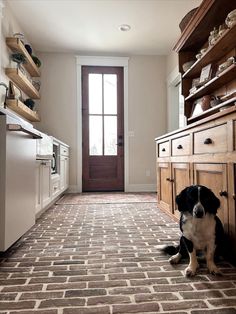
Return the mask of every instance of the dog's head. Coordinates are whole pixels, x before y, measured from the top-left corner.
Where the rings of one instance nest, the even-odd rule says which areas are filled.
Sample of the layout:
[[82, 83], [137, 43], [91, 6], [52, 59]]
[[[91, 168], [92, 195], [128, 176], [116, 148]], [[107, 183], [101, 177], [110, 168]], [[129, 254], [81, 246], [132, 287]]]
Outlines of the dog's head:
[[195, 218], [202, 218], [208, 213], [215, 215], [217, 212], [217, 210], [220, 206], [220, 202], [219, 200], [211, 190], [204, 186], [200, 185], [193, 185], [188, 187], [187, 187], [183, 190], [182, 190], [180, 194], [176, 196], [176, 202], [178, 206], [178, 210], [181, 212], [188, 212]]

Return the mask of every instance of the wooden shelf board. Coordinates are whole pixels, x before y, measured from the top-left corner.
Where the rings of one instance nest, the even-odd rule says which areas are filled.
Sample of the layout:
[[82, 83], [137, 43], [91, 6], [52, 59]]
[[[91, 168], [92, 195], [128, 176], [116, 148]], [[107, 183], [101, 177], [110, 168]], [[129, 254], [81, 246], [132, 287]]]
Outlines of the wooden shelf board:
[[5, 73], [21, 90], [31, 98], [35, 99], [39, 99], [40, 97], [39, 93], [37, 90], [22, 72], [18, 69], [11, 68], [7, 68], [5, 69]]
[[[196, 116], [189, 118], [188, 117], [188, 122], [192, 122], [200, 118], [206, 117], [210, 115], [219, 111], [219, 109], [220, 109], [226, 106], [231, 103], [235, 102], [236, 101], [236, 97], [234, 97], [221, 103], [216, 106], [213, 107], [207, 110]], [[233, 108], [234, 107], [236, 106], [232, 104]]]
[[26, 58], [26, 63], [24, 64], [23, 65], [30, 75], [34, 77], [38, 77], [40, 76], [40, 72], [38, 68], [34, 62], [32, 58], [28, 52], [25, 48], [23, 43], [22, 42], [19, 38], [15, 38], [9, 37], [7, 38], [6, 39], [6, 43], [9, 48], [14, 52], [18, 52], [23, 54]]
[[37, 113], [33, 111], [29, 108], [23, 103], [19, 100], [15, 99], [7, 99], [6, 102], [7, 106], [12, 110], [18, 113], [18, 114], [22, 116], [28, 120], [32, 122], [39, 122], [40, 120], [40, 119]]
[[230, 66], [225, 70], [209, 81], [195, 92], [196, 93], [192, 94], [185, 98], [185, 101], [194, 100], [202, 96], [206, 95], [210, 93], [231, 81], [236, 78], [236, 64], [233, 64]]
[[235, 47], [236, 28], [236, 24], [231, 28], [226, 30], [224, 34], [220, 37], [214, 45], [208, 48], [208, 49], [203, 56], [192, 65], [190, 69], [183, 74], [182, 78], [192, 78], [196, 76], [198, 74], [200, 74], [202, 68], [207, 65], [211, 63], [215, 60], [216, 54], [218, 60], [225, 55]]

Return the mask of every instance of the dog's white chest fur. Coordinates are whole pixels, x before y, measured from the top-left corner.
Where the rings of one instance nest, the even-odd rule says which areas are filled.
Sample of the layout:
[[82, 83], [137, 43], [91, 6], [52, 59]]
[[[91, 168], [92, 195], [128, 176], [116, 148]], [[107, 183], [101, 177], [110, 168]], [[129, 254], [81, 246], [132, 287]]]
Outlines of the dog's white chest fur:
[[193, 218], [193, 216], [189, 214], [184, 214], [183, 216], [183, 220], [184, 222], [182, 226], [183, 232], [184, 237], [185, 237], [193, 242], [194, 248], [198, 250], [202, 250], [206, 248], [208, 244], [215, 240], [215, 226], [216, 224], [214, 216], [207, 213], [203, 218]]

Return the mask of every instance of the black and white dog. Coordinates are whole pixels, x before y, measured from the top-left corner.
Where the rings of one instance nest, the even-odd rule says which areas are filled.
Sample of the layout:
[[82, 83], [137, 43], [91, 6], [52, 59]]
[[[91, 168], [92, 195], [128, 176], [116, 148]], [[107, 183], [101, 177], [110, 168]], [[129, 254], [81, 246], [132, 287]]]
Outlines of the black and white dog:
[[180, 239], [180, 243], [178, 247], [168, 246], [162, 250], [170, 255], [175, 254], [170, 257], [169, 261], [174, 264], [178, 263], [182, 257], [189, 255], [190, 261], [188, 266], [185, 270], [185, 276], [194, 276], [198, 267], [197, 254], [195, 253], [199, 250], [205, 251], [207, 266], [210, 273], [215, 274], [220, 274], [219, 270], [215, 264], [214, 260], [215, 254], [219, 254], [224, 240], [224, 232], [222, 224], [219, 218], [216, 216], [217, 210], [220, 206], [220, 201], [211, 190], [204, 186], [198, 185], [193, 185], [185, 188], [176, 198], [176, 203], [181, 214], [180, 219], [180, 228], [182, 235]]

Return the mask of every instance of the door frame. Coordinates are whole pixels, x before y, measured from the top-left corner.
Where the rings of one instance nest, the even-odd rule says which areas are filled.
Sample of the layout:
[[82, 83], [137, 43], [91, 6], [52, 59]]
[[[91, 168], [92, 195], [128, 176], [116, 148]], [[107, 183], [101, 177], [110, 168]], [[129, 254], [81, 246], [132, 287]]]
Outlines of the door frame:
[[77, 186], [73, 187], [72, 192], [82, 192], [82, 85], [81, 70], [82, 66], [102, 66], [123, 67], [124, 79], [124, 191], [127, 191], [128, 183], [128, 172], [129, 174], [128, 163], [129, 158], [128, 149], [128, 87], [128, 65], [129, 57], [113, 57], [91, 56], [76, 56], [77, 74], [77, 175]]

